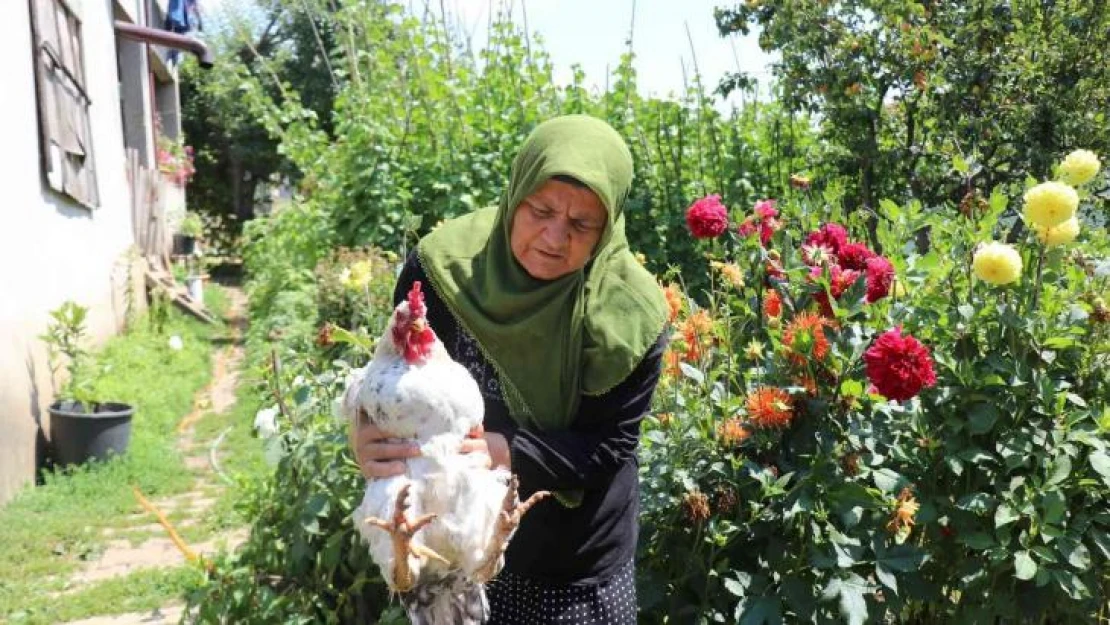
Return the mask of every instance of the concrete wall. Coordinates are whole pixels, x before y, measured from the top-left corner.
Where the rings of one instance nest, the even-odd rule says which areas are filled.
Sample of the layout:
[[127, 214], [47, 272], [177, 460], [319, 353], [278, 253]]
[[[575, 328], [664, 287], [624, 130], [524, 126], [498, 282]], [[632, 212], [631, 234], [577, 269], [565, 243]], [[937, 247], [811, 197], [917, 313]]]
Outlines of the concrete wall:
[[97, 343], [120, 329], [126, 316], [125, 290], [129, 278], [140, 278], [132, 270], [131, 198], [126, 172], [116, 42], [111, 21], [123, 5], [135, 6], [134, 1], [115, 6], [113, 0], [69, 0], [81, 17], [87, 87], [91, 99], [90, 116], [101, 206], [90, 211], [47, 189], [41, 169], [29, 8], [27, 0], [10, 0], [0, 23], [0, 71], [4, 84], [0, 92], [0, 188], [5, 192], [0, 203], [0, 502], [4, 502], [35, 478], [36, 462], [50, 428], [45, 408], [52, 400], [52, 382], [42, 343], [36, 337], [45, 330], [49, 312], [67, 299], [91, 308], [88, 329]]

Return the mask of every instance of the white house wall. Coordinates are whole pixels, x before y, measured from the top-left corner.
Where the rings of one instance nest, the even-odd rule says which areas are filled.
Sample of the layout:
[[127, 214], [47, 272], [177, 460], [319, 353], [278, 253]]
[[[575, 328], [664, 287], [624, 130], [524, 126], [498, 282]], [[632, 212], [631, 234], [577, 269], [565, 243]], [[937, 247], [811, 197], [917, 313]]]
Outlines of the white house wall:
[[90, 308], [89, 331], [98, 342], [120, 329], [126, 314], [125, 293], [133, 242], [129, 186], [126, 174], [113, 18], [113, 0], [68, 0], [82, 20], [87, 88], [91, 99], [90, 118], [101, 205], [92, 212], [46, 189], [41, 171], [30, 16], [27, 0], [5, 0], [4, 20], [0, 20], [0, 187], [5, 192], [0, 203], [0, 503], [35, 478], [36, 454], [41, 452], [41, 435], [50, 431], [45, 407], [51, 400], [51, 381], [43, 347], [37, 337], [47, 328], [48, 312], [69, 299]]

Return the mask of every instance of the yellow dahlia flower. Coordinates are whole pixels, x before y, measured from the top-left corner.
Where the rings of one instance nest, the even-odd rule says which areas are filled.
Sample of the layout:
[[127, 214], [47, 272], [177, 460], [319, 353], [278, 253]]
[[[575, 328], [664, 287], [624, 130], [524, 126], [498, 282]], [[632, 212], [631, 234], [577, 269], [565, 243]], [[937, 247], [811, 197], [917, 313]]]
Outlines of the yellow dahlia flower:
[[1033, 229], [1039, 240], [1049, 247], [1061, 245], [1072, 242], [1078, 235], [1080, 231], [1080, 225], [1076, 216], [1054, 227], [1047, 228], [1038, 224], [1033, 224]]
[[992, 242], [982, 245], [974, 254], [972, 266], [976, 276], [985, 281], [997, 285], [1003, 285], [1011, 283], [1019, 279], [1022, 271], [1022, 261], [1018, 252], [1010, 245], [997, 242]]
[[1100, 168], [1100, 161], [1096, 154], [1088, 150], [1079, 149], [1069, 153], [1059, 167], [1059, 176], [1063, 182], [1073, 185], [1082, 185], [1093, 179], [1097, 174]]
[[1025, 203], [1024, 216], [1027, 222], [1048, 227], [1057, 226], [1075, 215], [1079, 201], [1078, 193], [1069, 185], [1055, 181], [1039, 184], [1029, 189], [1024, 195]]

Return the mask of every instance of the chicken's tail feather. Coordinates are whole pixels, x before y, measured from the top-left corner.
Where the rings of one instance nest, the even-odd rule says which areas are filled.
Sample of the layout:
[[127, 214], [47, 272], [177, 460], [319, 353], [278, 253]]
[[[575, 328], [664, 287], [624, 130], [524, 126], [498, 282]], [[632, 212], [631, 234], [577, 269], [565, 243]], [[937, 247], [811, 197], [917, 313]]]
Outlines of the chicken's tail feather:
[[490, 610], [484, 587], [469, 580], [459, 572], [434, 580], [422, 580], [408, 592], [402, 594], [401, 599], [412, 625], [479, 625], [489, 620]]

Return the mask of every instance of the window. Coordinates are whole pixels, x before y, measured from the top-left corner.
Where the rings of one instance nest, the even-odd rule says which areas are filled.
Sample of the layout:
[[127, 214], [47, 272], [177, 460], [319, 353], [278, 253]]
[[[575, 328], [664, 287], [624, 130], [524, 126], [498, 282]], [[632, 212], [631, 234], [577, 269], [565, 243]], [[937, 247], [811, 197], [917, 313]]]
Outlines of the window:
[[67, 0], [29, 0], [31, 10], [43, 170], [50, 187], [90, 208], [96, 207], [99, 202], [95, 171], [89, 112], [90, 102], [86, 86], [80, 22]]

